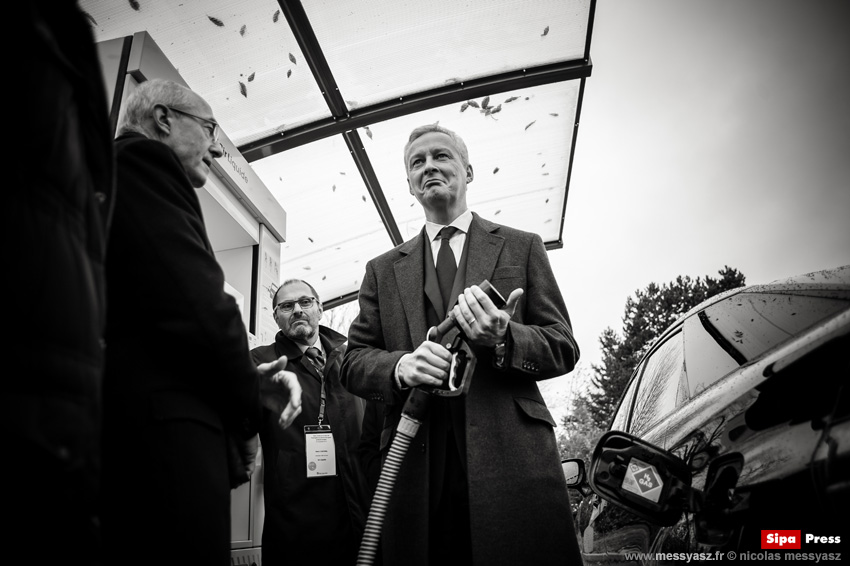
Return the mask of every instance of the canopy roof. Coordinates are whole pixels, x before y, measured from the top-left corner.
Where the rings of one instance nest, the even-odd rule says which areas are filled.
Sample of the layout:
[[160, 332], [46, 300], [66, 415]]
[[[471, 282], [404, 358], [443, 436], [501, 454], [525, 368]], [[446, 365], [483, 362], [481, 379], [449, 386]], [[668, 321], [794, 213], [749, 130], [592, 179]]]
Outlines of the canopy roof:
[[408, 135], [415, 126], [436, 122], [457, 132], [466, 141], [475, 175], [467, 196], [469, 207], [487, 219], [540, 234], [549, 249], [561, 247], [564, 218], [585, 81], [591, 74], [590, 47], [595, 0], [432, 0], [423, 3], [404, 0], [206, 0], [131, 0], [124, 2], [81, 0], [80, 6], [90, 17], [98, 42], [146, 30], [190, 86], [210, 103], [217, 120], [288, 214], [286, 241], [282, 246], [281, 276], [311, 281], [329, 308], [356, 297], [367, 260], [418, 234], [425, 216], [408, 190], [402, 153]]

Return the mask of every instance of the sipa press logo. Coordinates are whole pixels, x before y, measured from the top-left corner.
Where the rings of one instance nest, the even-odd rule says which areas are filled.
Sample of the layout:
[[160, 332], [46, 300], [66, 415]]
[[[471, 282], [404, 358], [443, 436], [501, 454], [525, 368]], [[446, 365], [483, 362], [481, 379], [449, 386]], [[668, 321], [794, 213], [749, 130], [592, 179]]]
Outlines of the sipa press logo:
[[761, 549], [801, 549], [801, 530], [761, 530]]

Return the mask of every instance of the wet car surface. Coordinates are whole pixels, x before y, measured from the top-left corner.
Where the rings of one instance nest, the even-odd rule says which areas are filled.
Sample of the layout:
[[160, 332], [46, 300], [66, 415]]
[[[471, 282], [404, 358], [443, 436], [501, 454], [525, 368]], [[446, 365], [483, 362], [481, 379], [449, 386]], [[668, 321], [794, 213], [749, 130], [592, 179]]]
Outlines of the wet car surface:
[[805, 542], [795, 552], [836, 553], [845, 545], [834, 539], [850, 533], [840, 520], [850, 501], [850, 408], [847, 387], [850, 380], [850, 266], [734, 290], [705, 301], [672, 324], [640, 361], [612, 420], [609, 433], [601, 439], [587, 468], [587, 482], [575, 486], [580, 501], [575, 519], [579, 542], [586, 563], [683, 563], [679, 560], [639, 558], [630, 553], [703, 553], [704, 559], [728, 552], [762, 552], [764, 531], [789, 530], [833, 538], [833, 543]]

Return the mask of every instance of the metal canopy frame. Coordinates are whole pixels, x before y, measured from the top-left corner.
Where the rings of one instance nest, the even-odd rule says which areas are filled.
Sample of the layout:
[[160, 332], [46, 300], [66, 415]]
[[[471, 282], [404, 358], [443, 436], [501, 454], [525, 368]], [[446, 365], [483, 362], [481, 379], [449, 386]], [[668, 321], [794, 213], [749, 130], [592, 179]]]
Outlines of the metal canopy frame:
[[[539, 230], [548, 250], [563, 248], [563, 228], [586, 79], [592, 74], [590, 50], [597, 0], [539, 0], [541, 10], [522, 0], [479, 1], [463, 6], [444, 0], [445, 14], [418, 3], [402, 10], [393, 0], [347, 1], [359, 26], [346, 38], [348, 17], [338, 11], [337, 3], [317, 0], [210, 0], [204, 3], [175, 0], [117, 3], [106, 0], [79, 0], [101, 42], [144, 31], [152, 34], [178, 69], [186, 69], [186, 79], [211, 104], [228, 132], [236, 132], [237, 148], [284, 208], [290, 197], [293, 215], [310, 215], [312, 203], [288, 188], [301, 186], [320, 191], [331, 214], [347, 218], [346, 225], [359, 231], [349, 240], [325, 231], [319, 239], [301, 227], [287, 235], [280, 266], [310, 272], [319, 282], [329, 278], [328, 286], [321, 290], [328, 308], [356, 299], [357, 280], [346, 269], [412, 236], [419, 219], [400, 199], [403, 181], [388, 172], [387, 134], [400, 144], [404, 135], [395, 124], [412, 124], [411, 116], [423, 115], [438, 122], [443, 109], [458, 112], [503, 93], [512, 93], [499, 106], [515, 100], [496, 120], [537, 141], [515, 148], [525, 138], [480, 138], [475, 142], [489, 144], [483, 160], [477, 162], [479, 177], [490, 178], [502, 169], [491, 196], [477, 196], [476, 208], [521, 229]], [[437, 41], [446, 29], [446, 50], [434, 53], [449, 63], [446, 74], [415, 54], [416, 46], [429, 43], [392, 35], [401, 30], [428, 30]], [[529, 40], [530, 25], [544, 25], [542, 39], [553, 25], [558, 40], [539, 48]], [[341, 192], [320, 160], [312, 166], [314, 143], [339, 169]], [[426, 81], [405, 72], [399, 61], [428, 72]], [[350, 38], [363, 44], [363, 60], [348, 50]], [[367, 66], [370, 60], [392, 63], [387, 71]], [[454, 116], [469, 126], [477, 111]], [[288, 107], [294, 110], [293, 126], [282, 123]], [[275, 171], [285, 163], [298, 177]], [[457, 36], [471, 35], [472, 42], [458, 42]], [[540, 111], [541, 124], [529, 132]], [[519, 149], [521, 164], [510, 163]], [[489, 24], [499, 33], [486, 36]], [[530, 161], [547, 154], [530, 169]], [[559, 176], [547, 182], [549, 171]], [[459, 14], [468, 14], [472, 27]], [[308, 158], [293, 164], [295, 156]]]
[[[590, 77], [592, 70], [590, 48], [596, 0], [591, 0], [584, 58], [495, 75], [449, 85], [353, 110], [349, 110], [303, 6], [299, 0], [278, 0], [281, 10], [297, 41], [307, 64], [318, 85], [331, 113], [330, 117], [278, 134], [271, 135], [243, 145], [238, 148], [249, 163], [330, 136], [342, 134], [357, 168], [394, 246], [401, 244], [403, 239], [367, 153], [356, 129], [368, 125], [413, 113], [486, 95], [492, 95], [516, 89], [572, 80], [580, 80], [578, 101], [571, 142], [571, 148], [561, 221], [563, 226], [586, 77]], [[355, 299], [357, 292], [325, 301], [326, 308], [331, 308]], [[558, 240], [545, 242], [547, 249], [558, 249], [564, 245], [560, 235]]]

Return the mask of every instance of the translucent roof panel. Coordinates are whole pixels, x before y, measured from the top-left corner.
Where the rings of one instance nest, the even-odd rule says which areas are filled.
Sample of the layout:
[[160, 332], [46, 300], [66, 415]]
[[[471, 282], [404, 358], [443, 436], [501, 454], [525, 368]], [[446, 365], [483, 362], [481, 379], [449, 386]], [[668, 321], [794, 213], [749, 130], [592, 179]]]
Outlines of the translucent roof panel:
[[305, 0], [303, 4], [341, 93], [351, 109], [466, 80], [557, 62], [581, 59], [585, 54], [590, 0], [537, 0], [533, 4], [525, 0], [484, 0], [460, 2], [453, 0], [363, 2], [359, 0]]
[[133, 9], [132, 2], [106, 2], [102, 0], [81, 0], [80, 7], [92, 17], [96, 41], [104, 41], [146, 30], [191, 88], [203, 96], [214, 110], [216, 117], [234, 144], [241, 145], [280, 131], [330, 116], [330, 112], [294, 37], [276, 2], [249, 0], [207, 0], [203, 2], [167, 1], [136, 2], [138, 10]]
[[368, 133], [361, 129], [361, 136], [402, 236], [406, 240], [416, 235], [424, 224], [424, 212], [409, 192], [403, 160], [403, 150], [412, 129], [425, 124], [438, 123], [456, 132], [466, 143], [475, 179], [468, 185], [467, 200], [470, 209], [493, 221], [540, 234], [545, 242], [556, 242], [560, 240], [572, 136], [578, 99], [579, 81], [570, 81], [509, 92], [421, 112], [372, 125]]
[[315, 287], [324, 302], [358, 291], [364, 274], [366, 261], [391, 248], [392, 242], [341, 136], [334, 136], [253, 162], [252, 166], [260, 178], [287, 211], [287, 235], [281, 251], [281, 280], [292, 278], [305, 279]]

